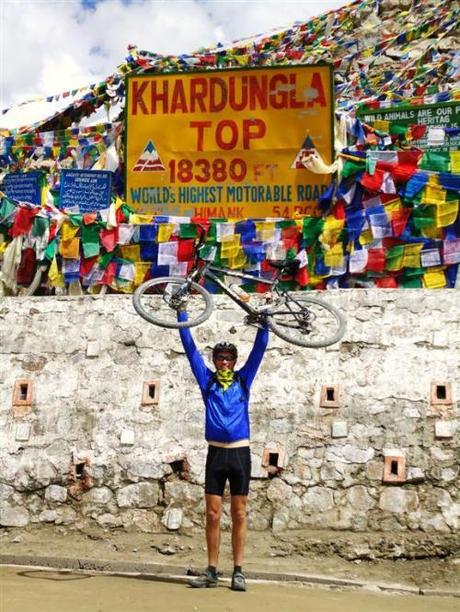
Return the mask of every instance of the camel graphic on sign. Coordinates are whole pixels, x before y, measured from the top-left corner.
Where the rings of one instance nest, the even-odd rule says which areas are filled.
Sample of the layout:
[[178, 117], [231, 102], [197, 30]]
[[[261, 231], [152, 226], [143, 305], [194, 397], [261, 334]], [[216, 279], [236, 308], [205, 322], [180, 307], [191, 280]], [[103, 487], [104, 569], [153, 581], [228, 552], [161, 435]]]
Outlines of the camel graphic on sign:
[[162, 162], [156, 149], [152, 141], [150, 140], [145, 147], [143, 152], [137, 161], [133, 168], [133, 172], [165, 171], [165, 167]]

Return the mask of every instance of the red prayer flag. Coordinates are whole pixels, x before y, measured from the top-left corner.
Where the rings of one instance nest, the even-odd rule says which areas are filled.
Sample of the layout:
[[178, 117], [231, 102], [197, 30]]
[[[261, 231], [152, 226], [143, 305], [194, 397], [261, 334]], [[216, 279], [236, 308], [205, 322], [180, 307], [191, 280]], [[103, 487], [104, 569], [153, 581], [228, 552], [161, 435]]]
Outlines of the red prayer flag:
[[306, 265], [305, 267], [299, 269], [295, 276], [295, 281], [302, 287], [307, 286], [309, 281], [308, 269]]
[[38, 207], [32, 209], [19, 206], [12, 226], [9, 231], [10, 235], [14, 238], [20, 235], [28, 233], [32, 227], [34, 217], [38, 214], [40, 208]]
[[97, 213], [93, 212], [94, 213], [85, 213], [83, 216], [83, 224], [85, 225], [89, 225], [93, 223], [97, 220]]
[[360, 180], [362, 186], [371, 191], [380, 191], [382, 183], [384, 176], [384, 171], [382, 170], [376, 169], [374, 174], [372, 176], [366, 172], [363, 175]]
[[109, 252], [113, 251], [116, 246], [118, 242], [118, 227], [110, 229], [105, 229], [101, 230], [100, 235], [100, 241], [104, 248]]
[[368, 259], [366, 268], [368, 271], [379, 272], [383, 272], [385, 268], [385, 249], [381, 248], [375, 249], [368, 249]]
[[177, 260], [180, 262], [187, 262], [193, 259], [194, 255], [194, 239], [182, 239], [178, 241], [177, 254]]
[[398, 286], [396, 279], [392, 276], [387, 276], [389, 277], [379, 278], [381, 279], [376, 279], [375, 282], [376, 287], [381, 288], [387, 288], [391, 289], [399, 287]]
[[80, 263], [80, 276], [87, 276], [93, 268], [95, 264], [96, 264], [98, 260], [98, 255], [87, 259], [81, 258]]
[[395, 237], [400, 236], [403, 232], [405, 228], [409, 218], [412, 212], [412, 208], [402, 208], [392, 212], [391, 215], [391, 223], [393, 230], [393, 234]]
[[34, 277], [35, 271], [36, 257], [35, 250], [31, 247], [23, 249], [21, 256], [21, 260], [17, 270], [16, 281], [18, 285], [29, 285], [32, 281]]

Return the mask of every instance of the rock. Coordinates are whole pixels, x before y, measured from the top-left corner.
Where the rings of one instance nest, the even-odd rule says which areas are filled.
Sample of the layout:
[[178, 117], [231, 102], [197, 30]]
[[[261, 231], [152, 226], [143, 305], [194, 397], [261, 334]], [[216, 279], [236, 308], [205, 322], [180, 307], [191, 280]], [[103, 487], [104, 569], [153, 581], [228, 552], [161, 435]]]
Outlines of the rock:
[[50, 523], [55, 522], [57, 518], [57, 514], [55, 510], [46, 510], [39, 514], [38, 518], [40, 522]]
[[366, 512], [372, 508], [376, 505], [376, 501], [370, 496], [365, 486], [360, 485], [356, 485], [349, 488], [346, 493], [347, 500], [350, 505], [358, 512]]
[[161, 521], [164, 526], [169, 530], [178, 530], [181, 526], [183, 518], [183, 510], [180, 508], [168, 508], [163, 515]]
[[67, 499], [67, 488], [57, 485], [49, 485], [45, 491], [45, 499], [49, 501], [64, 503]]
[[94, 504], [103, 505], [108, 503], [113, 499], [113, 494], [111, 490], [107, 487], [94, 487], [88, 491], [85, 495], [85, 501], [88, 501]]
[[150, 510], [134, 509], [124, 511], [120, 514], [124, 528], [134, 528], [143, 533], [152, 533], [159, 530], [159, 519], [156, 513]]
[[62, 506], [56, 509], [57, 516], [55, 522], [56, 525], [61, 525], [59, 524], [66, 525], [72, 524], [76, 521], [77, 515], [75, 510], [69, 506]]
[[420, 468], [416, 467], [410, 467], [407, 472], [406, 480], [407, 482], [416, 483], [420, 483], [424, 481], [425, 479], [425, 475], [424, 471]]
[[176, 550], [173, 546], [168, 544], [168, 545], [157, 546], [155, 547], [158, 552], [163, 555], [172, 555], [176, 554]]
[[165, 482], [164, 497], [165, 501], [170, 505], [175, 504], [180, 505], [191, 504], [196, 510], [204, 501], [204, 496], [203, 489], [201, 486], [178, 480], [173, 480]]
[[384, 489], [380, 496], [379, 502], [379, 506], [382, 510], [399, 514], [411, 512], [415, 511], [419, 505], [419, 501], [417, 493], [412, 490], [408, 490], [398, 487], [392, 487], [390, 488]]
[[27, 525], [30, 521], [29, 512], [25, 508], [18, 506], [12, 506], [6, 503], [0, 507], [0, 526], [7, 527], [23, 527]]
[[302, 502], [305, 509], [308, 513], [318, 512], [322, 512], [331, 508], [334, 506], [333, 495], [332, 490], [326, 487], [314, 486], [316, 487], [309, 488], [302, 498]]
[[347, 444], [343, 446], [334, 446], [332, 445], [327, 448], [325, 459], [329, 461], [335, 461], [347, 463], [366, 463], [374, 457], [375, 452], [373, 448], [363, 449]]
[[86, 352], [86, 356], [89, 358], [94, 358], [99, 356], [100, 352], [100, 348], [99, 341], [95, 340], [91, 340], [87, 342]]
[[18, 543], [22, 542], [22, 538], [19, 536], [15, 536], [14, 538], [10, 540], [12, 544], [13, 543]]
[[119, 508], [129, 507], [146, 508], [151, 508], [157, 505], [158, 502], [159, 488], [157, 483], [153, 483], [141, 482], [141, 483], [129, 485], [118, 490], [116, 497]]
[[0, 500], [5, 501], [9, 500], [13, 495], [15, 491], [15, 489], [11, 486], [1, 483], [0, 484]]
[[120, 527], [124, 524], [122, 520], [119, 516], [115, 516], [107, 513], [96, 517], [96, 521], [100, 526], [105, 527], [107, 526], [112, 527]]
[[270, 481], [269, 487], [268, 485], [267, 490], [267, 497], [272, 503], [277, 504], [286, 504], [292, 495], [292, 489], [289, 485], [279, 478], [275, 478]]
[[138, 480], [139, 478], [146, 479], [159, 479], [164, 477], [164, 475], [171, 472], [169, 466], [158, 461], [158, 459], [146, 460], [141, 460], [136, 458], [128, 464], [127, 475], [130, 480]]

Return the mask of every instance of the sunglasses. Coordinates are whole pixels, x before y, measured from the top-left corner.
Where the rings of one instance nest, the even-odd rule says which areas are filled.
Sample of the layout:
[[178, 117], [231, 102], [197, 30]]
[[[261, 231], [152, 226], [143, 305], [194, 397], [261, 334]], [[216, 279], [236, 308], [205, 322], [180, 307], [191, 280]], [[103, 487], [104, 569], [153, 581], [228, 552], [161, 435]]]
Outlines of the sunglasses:
[[231, 362], [236, 360], [236, 358], [234, 357], [228, 356], [218, 355], [213, 359], [216, 361], [222, 362], [224, 361]]

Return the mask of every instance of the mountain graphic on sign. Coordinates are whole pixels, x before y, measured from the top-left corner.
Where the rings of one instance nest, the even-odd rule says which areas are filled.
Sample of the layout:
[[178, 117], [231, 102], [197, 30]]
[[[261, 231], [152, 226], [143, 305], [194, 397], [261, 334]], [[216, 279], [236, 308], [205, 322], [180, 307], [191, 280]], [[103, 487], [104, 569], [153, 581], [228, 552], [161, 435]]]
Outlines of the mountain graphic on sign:
[[163, 171], [165, 171], [165, 168], [154, 145], [152, 141], [149, 141], [146, 146], [143, 152], [139, 158], [134, 166], [133, 171], [136, 172]]
[[307, 135], [296, 157], [291, 166], [291, 169], [307, 169], [303, 163], [303, 161], [307, 159], [311, 156], [317, 153], [315, 146], [309, 135]]

